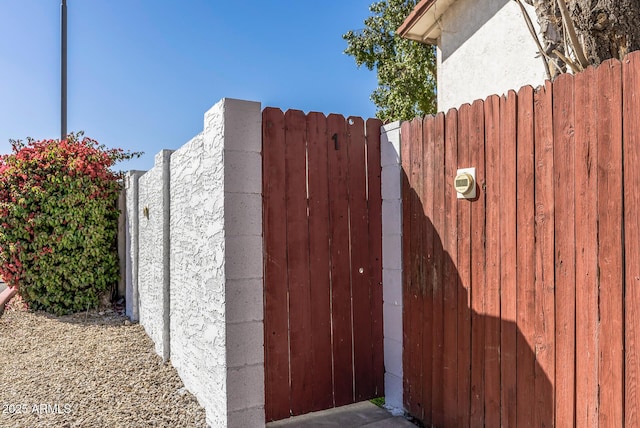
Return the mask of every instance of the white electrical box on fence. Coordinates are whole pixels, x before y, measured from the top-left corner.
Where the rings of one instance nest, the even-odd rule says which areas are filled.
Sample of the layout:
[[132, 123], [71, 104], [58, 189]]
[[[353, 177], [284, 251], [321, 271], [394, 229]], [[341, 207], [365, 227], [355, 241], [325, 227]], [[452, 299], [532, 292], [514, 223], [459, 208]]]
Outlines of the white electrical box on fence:
[[457, 193], [457, 199], [475, 199], [477, 194], [476, 187], [477, 189], [476, 178], [476, 168], [464, 168], [462, 169], [458, 169], [456, 176], [454, 180], [454, 187]]

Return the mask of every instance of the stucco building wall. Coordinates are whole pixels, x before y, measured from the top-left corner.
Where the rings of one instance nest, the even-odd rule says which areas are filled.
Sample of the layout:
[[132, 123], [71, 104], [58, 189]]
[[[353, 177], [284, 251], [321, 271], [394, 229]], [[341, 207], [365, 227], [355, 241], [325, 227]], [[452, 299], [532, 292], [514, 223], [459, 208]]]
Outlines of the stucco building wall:
[[[496, 94], [501, 95], [512, 89], [516, 90], [526, 85], [539, 86], [547, 77], [537, 47], [526, 25], [519, 6], [513, 0], [456, 0], [446, 11], [439, 22], [441, 34], [438, 40], [438, 110], [443, 111]], [[537, 32], [539, 29], [533, 7], [525, 5]]]

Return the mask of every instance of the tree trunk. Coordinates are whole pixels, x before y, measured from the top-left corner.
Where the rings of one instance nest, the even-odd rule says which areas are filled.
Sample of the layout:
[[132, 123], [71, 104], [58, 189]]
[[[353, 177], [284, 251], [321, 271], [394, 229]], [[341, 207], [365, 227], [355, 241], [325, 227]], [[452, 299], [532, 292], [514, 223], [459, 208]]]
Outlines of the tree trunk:
[[[563, 57], [572, 59], [579, 69], [583, 66], [575, 51], [581, 48], [588, 64], [596, 65], [610, 58], [622, 59], [629, 52], [640, 49], [640, 0], [524, 0], [527, 4], [534, 5], [545, 52], [554, 71], [553, 77], [563, 71], [566, 64]], [[562, 2], [566, 3], [571, 22], [563, 24], [563, 19], [561, 11]], [[574, 28], [578, 46], [574, 47], [570, 40], [570, 32]]]

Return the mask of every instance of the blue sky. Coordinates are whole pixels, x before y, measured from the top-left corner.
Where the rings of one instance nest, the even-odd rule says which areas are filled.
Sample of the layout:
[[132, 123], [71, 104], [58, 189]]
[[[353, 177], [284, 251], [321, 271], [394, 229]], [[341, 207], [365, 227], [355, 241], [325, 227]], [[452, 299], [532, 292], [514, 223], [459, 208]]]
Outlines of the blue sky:
[[[352, 57], [343, 54], [346, 44], [340, 36], [348, 30], [362, 28], [371, 0], [327, 0], [320, 2], [301, 0], [234, 1], [212, 0], [68, 0], [68, 131], [80, 131], [108, 146], [146, 152], [141, 159], [119, 164], [116, 169], [150, 169], [156, 152], [164, 148], [176, 149], [202, 130], [204, 112], [222, 98], [227, 97], [258, 101], [265, 106], [373, 117], [376, 109], [368, 97], [377, 85], [375, 72], [357, 68]], [[9, 138], [59, 138], [60, 131], [60, 0], [0, 0], [0, 153], [10, 153]]]

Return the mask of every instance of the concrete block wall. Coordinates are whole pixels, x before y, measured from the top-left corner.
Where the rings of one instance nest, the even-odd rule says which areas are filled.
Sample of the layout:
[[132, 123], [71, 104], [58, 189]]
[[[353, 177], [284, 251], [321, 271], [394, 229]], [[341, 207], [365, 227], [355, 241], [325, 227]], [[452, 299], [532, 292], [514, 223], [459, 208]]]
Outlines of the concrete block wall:
[[[129, 222], [130, 260], [127, 266], [127, 293], [133, 297], [129, 314], [140, 313], [140, 320], [156, 345], [156, 351], [165, 358], [168, 354], [186, 386], [206, 409], [208, 425], [216, 427], [264, 427], [264, 359], [262, 274], [262, 211], [261, 108], [259, 103], [224, 99], [205, 113], [204, 131], [175, 152], [162, 151], [157, 157], [155, 167], [138, 178], [138, 187], [134, 186], [137, 175], [130, 172], [131, 187], [127, 197], [127, 212], [138, 213], [137, 237], [134, 220]], [[166, 338], [160, 332], [161, 320], [166, 321]], [[162, 222], [154, 215], [161, 211], [167, 213]], [[137, 309], [134, 288], [137, 283], [139, 299]]]
[[138, 268], [139, 259], [138, 234], [139, 223], [138, 212], [138, 200], [139, 178], [145, 171], [129, 171], [125, 177], [125, 243], [126, 247], [125, 268], [125, 283], [126, 285], [125, 298], [126, 305], [125, 310], [126, 315], [133, 321], [139, 321]]
[[394, 122], [383, 127], [381, 138], [382, 189], [383, 261], [383, 300], [384, 334], [385, 388], [385, 397], [386, 407], [394, 414], [404, 414], [403, 399], [403, 373], [402, 358], [403, 336], [402, 313], [402, 232], [401, 178], [400, 137], [400, 122]]
[[170, 185], [169, 166], [171, 154], [171, 150], [163, 150], [155, 156], [154, 167], [139, 178], [138, 199], [138, 279], [138, 301], [139, 319], [147, 333], [154, 342], [156, 351], [166, 361], [170, 358], [169, 327], [169, 315], [168, 306], [170, 297], [168, 293], [169, 273], [167, 267], [169, 255], [168, 240], [169, 205], [168, 192]]

